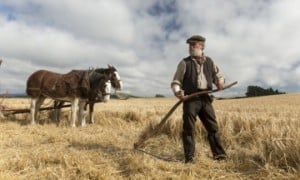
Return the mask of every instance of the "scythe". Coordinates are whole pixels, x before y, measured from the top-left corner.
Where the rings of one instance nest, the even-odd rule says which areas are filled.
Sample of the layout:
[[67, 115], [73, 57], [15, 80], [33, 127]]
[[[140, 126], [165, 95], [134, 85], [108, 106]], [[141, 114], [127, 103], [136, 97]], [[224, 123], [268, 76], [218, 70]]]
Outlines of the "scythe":
[[192, 98], [196, 96], [212, 93], [224, 90], [229, 88], [237, 84], [237, 81], [234, 82], [222, 88], [224, 89], [218, 89], [203, 91], [194, 93], [186, 96], [181, 100], [178, 101], [168, 112], [162, 119], [159, 124], [157, 124], [153, 131], [147, 132], [145, 132], [140, 135], [139, 140], [135, 143], [134, 144], [134, 148], [136, 149], [140, 147], [145, 141], [157, 134], [166, 122], [168, 119], [182, 102]]

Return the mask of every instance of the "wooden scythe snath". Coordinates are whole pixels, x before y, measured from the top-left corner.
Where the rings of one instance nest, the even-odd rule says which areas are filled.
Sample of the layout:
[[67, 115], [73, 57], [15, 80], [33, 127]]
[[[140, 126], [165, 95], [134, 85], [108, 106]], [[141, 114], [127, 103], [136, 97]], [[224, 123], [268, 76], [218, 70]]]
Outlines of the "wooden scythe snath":
[[183, 100], [179, 100], [168, 112], [162, 119], [159, 124], [157, 124], [153, 131], [148, 132], [144, 132], [136, 143], [134, 143], [134, 148], [136, 149], [140, 147], [144, 142], [158, 133], [161, 129], [168, 119], [177, 108], [182, 102], [192, 98], [196, 96], [212, 93], [224, 90], [229, 88], [237, 84], [238, 82], [236, 81], [226, 86], [224, 86], [224, 88], [220, 90], [218, 89], [204, 91], [198, 92], [188, 95], [183, 98]]

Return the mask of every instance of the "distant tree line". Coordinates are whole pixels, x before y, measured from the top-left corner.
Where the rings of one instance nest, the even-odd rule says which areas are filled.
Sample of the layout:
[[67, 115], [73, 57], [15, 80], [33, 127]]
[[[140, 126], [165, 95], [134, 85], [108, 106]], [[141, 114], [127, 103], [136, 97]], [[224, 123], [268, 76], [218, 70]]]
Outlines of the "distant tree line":
[[155, 97], [158, 98], [164, 98], [165, 96], [161, 94], [156, 94]]
[[285, 92], [280, 92], [276, 89], [277, 90], [273, 90], [273, 88], [271, 87], [267, 89], [261, 88], [263, 87], [255, 86], [249, 85], [251, 86], [248, 86], [246, 94], [247, 98], [248, 97], [263, 96], [270, 95], [285, 94]]

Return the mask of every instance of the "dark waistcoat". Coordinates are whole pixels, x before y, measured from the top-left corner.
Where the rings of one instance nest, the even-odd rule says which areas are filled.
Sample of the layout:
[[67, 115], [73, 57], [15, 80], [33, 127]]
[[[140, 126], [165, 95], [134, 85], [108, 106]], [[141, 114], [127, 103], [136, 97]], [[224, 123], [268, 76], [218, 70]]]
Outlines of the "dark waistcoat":
[[[188, 57], [184, 59], [186, 65], [186, 69], [183, 81], [183, 89], [186, 95], [188, 95], [196, 92], [199, 91], [197, 84], [198, 84], [198, 76], [196, 62], [192, 60], [191, 56]], [[203, 72], [206, 78], [207, 82], [207, 90], [211, 90], [213, 86], [214, 76], [215, 78], [214, 66], [213, 62], [210, 58], [206, 56], [206, 59], [204, 63], [202, 64], [203, 68]]]

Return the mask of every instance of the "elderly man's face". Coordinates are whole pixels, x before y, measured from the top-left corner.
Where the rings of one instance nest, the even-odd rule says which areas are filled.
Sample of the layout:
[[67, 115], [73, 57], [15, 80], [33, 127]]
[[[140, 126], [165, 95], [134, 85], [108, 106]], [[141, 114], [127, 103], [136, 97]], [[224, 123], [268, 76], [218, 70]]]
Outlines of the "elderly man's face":
[[204, 47], [204, 42], [192, 42], [190, 43], [189, 44], [189, 51], [191, 56], [200, 56], [198, 57], [202, 56]]

